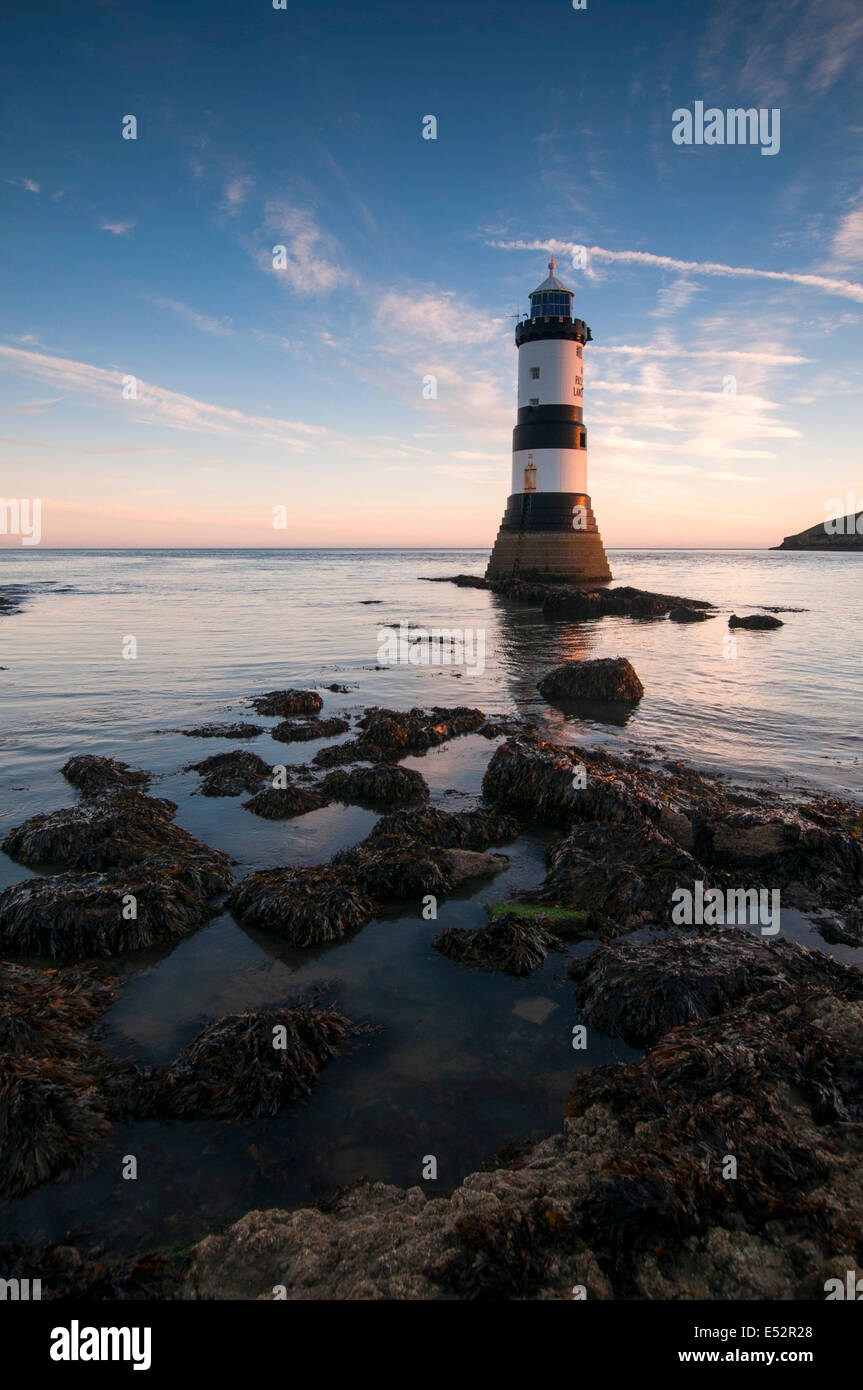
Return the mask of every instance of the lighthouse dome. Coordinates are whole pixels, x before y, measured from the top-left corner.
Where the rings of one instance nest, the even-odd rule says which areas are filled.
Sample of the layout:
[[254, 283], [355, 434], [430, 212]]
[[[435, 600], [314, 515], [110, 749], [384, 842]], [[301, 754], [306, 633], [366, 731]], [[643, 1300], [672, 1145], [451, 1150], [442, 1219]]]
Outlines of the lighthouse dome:
[[573, 293], [555, 276], [556, 260], [552, 258], [548, 261], [549, 276], [530, 294], [531, 306], [531, 318], [544, 317], [572, 317]]

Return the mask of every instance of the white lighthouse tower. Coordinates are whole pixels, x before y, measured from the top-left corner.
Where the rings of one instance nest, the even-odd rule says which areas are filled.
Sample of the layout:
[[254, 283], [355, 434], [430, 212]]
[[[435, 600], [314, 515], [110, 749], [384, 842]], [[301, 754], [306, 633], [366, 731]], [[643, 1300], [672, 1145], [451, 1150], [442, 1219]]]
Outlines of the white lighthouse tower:
[[583, 351], [593, 335], [583, 321], [573, 317], [573, 294], [555, 276], [556, 260], [549, 260], [549, 276], [532, 292], [529, 316], [516, 324], [515, 337], [518, 353], [518, 415], [514, 431], [511, 493], [485, 575], [487, 579], [510, 577], [556, 578], [599, 583], [612, 578], [587, 491], [586, 429], [583, 422]]

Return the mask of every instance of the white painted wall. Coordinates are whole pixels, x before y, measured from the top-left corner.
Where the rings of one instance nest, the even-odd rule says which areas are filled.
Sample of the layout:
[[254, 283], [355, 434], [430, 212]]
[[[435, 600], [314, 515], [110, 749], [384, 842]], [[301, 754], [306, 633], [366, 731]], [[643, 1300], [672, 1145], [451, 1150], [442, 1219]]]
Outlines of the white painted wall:
[[[540, 405], [563, 405], [583, 407], [583, 360], [581, 354], [581, 345], [566, 339], [544, 339], [525, 343], [518, 350], [518, 408], [528, 407], [533, 399], [538, 399]], [[535, 381], [531, 376], [531, 368], [540, 368], [540, 376]]]
[[520, 451], [513, 454], [511, 494], [523, 493], [525, 470], [531, 460], [536, 468], [536, 480], [535, 491], [540, 492], [564, 492], [587, 493], [587, 451], [568, 449], [540, 449], [529, 451]]

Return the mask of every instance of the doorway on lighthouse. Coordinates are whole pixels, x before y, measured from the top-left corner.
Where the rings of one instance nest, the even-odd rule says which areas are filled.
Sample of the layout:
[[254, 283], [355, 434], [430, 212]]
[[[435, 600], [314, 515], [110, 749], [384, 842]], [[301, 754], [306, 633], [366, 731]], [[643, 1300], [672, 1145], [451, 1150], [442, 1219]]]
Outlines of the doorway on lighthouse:
[[528, 462], [524, 470], [524, 493], [532, 493], [536, 491], [536, 467], [530, 454], [528, 456]]

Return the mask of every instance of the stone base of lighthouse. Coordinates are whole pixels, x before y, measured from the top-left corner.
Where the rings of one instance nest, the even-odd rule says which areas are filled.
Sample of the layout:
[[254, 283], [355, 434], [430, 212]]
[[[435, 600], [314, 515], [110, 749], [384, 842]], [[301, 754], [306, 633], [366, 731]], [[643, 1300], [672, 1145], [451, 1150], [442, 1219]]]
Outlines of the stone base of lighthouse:
[[[611, 581], [612, 575], [588, 496], [583, 493], [514, 493], [509, 499], [485, 575], [486, 579], [515, 578], [549, 580], [561, 579], [581, 583], [601, 583]], [[583, 523], [576, 529], [572, 528], [574, 515]]]

